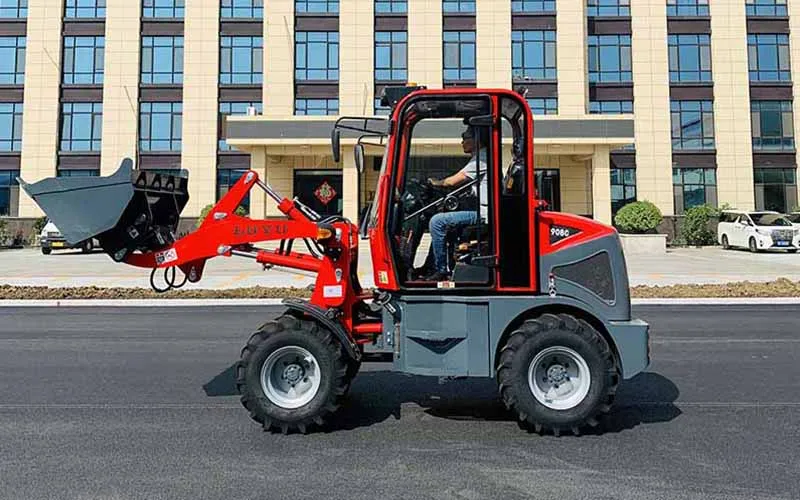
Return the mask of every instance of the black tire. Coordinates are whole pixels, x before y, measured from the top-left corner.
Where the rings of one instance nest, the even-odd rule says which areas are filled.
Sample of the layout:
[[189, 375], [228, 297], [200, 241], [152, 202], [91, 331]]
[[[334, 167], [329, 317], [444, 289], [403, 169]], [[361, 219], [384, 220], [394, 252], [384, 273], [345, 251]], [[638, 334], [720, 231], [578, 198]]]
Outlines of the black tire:
[[52, 253], [52, 249], [48, 247], [42, 247], [41, 250], [43, 255], [49, 255]]
[[790, 249], [789, 248], [788, 253], [797, 253], [797, 249]]
[[[507, 408], [515, 413], [521, 425], [540, 434], [551, 432], [557, 436], [566, 431], [578, 435], [585, 426], [597, 427], [600, 417], [611, 409], [619, 382], [619, 369], [607, 342], [597, 330], [585, 321], [566, 314], [545, 314], [537, 318], [526, 321], [511, 335], [502, 349], [498, 364], [497, 381], [500, 395]], [[578, 403], [569, 408], [555, 409], [547, 406], [537, 399], [529, 383], [529, 369], [539, 353], [550, 347], [567, 348], [578, 354], [586, 363], [590, 375], [588, 391]]]
[[727, 250], [730, 249], [729, 241], [727, 235], [722, 235], [722, 245], [723, 249]]
[[756, 241], [754, 237], [750, 237], [748, 244], [749, 251], [753, 253], [757, 253], [758, 251]]
[[90, 253], [94, 249], [94, 245], [92, 240], [90, 239], [82, 243], [81, 248], [82, 253]]
[[[348, 356], [334, 335], [316, 322], [299, 318], [287, 313], [267, 323], [251, 336], [241, 353], [241, 357], [236, 369], [238, 390], [242, 404], [250, 412], [250, 416], [266, 430], [287, 432], [295, 430], [305, 433], [315, 425], [323, 426], [327, 417], [336, 412], [348, 387]], [[320, 376], [319, 388], [311, 400], [299, 407], [291, 409], [278, 405], [267, 396], [261, 382], [261, 370], [271, 353], [288, 346], [300, 347], [311, 353], [316, 360]]]

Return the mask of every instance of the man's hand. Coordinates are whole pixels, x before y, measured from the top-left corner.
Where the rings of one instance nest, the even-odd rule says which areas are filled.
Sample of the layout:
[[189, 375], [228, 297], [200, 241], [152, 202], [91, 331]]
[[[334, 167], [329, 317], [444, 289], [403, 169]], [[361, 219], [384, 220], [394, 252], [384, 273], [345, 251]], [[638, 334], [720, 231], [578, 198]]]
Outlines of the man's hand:
[[432, 178], [428, 178], [428, 183], [433, 186], [436, 187], [441, 187], [445, 185], [443, 180], [437, 180]]

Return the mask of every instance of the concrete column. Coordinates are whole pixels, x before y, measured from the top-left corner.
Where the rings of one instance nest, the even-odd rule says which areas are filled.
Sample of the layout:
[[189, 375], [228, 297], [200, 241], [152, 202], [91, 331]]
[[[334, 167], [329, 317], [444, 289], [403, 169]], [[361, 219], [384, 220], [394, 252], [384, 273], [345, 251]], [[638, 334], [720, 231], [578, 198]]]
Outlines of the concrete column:
[[141, 0], [107, 0], [105, 34], [105, 58], [103, 96], [103, 120], [101, 162], [101, 175], [110, 175], [117, 169], [124, 158], [136, 159], [137, 141], [139, 82], [140, 48], [140, 28]]
[[[293, 171], [295, 163], [297, 159], [291, 156], [275, 155], [266, 155], [265, 160], [265, 173], [264, 177], [269, 184], [283, 196], [292, 199], [293, 197]], [[265, 201], [267, 217], [280, 217], [284, 215], [278, 209], [276, 203], [268, 199]]]
[[340, 76], [339, 83], [340, 105], [340, 115], [372, 115], [374, 110], [373, 96], [374, 92], [374, 2], [359, 0], [340, 0], [340, 21], [339, 46]]
[[557, 66], [558, 88], [558, 115], [567, 118], [579, 118], [587, 113], [588, 99], [588, 53], [587, 38], [586, 0], [558, 0], [557, 29]]
[[294, 0], [270, 0], [264, 10], [264, 54], [263, 115], [271, 118], [292, 116], [294, 111]]
[[718, 201], [720, 205], [726, 202], [739, 209], [747, 210], [754, 208], [753, 169], [749, 85], [746, 14], [744, 2], [710, 2], [711, 24], [711, 57], [713, 76], [715, 134], [718, 190]]
[[443, 84], [443, 45], [442, 22], [442, 2], [435, 0], [408, 0], [408, 79], [421, 85], [425, 85], [429, 88], [441, 88]]
[[511, 44], [511, 2], [491, 0], [476, 0], [476, 52], [477, 86], [485, 88], [511, 88], [512, 83]]
[[183, 213], [184, 216], [197, 216], [203, 207], [216, 201], [216, 174], [218, 139], [217, 123], [218, 109], [219, 28], [219, 2], [215, 0], [194, 0], [186, 4], [184, 26], [184, 61], [182, 167], [190, 172], [190, 197], [189, 202]]
[[357, 222], [359, 209], [358, 203], [359, 191], [359, 185], [358, 181], [359, 177], [352, 148], [348, 146], [344, 146], [341, 154], [342, 162], [342, 167], [343, 206], [342, 215], [355, 223]]
[[[788, 9], [790, 28], [790, 35], [789, 40], [793, 87], [793, 96], [800, 96], [800, 2], [796, 1], [792, 1], [788, 3]], [[800, 139], [800, 99], [796, 98], [793, 101], [793, 115], [795, 146], [797, 149], [797, 144]], [[800, 164], [800, 148], [798, 148], [797, 155], [798, 164]], [[798, 193], [798, 201], [800, 204], [800, 193]], [[790, 210], [794, 207], [787, 207]], [[800, 189], [800, 183], [797, 188]]]
[[631, 3], [632, 31], [632, 67], [634, 86], [634, 97], [637, 199], [651, 201], [666, 215], [674, 214], [672, 188], [672, 156], [671, 137], [666, 4], [663, 0], [639, 0]]
[[[263, 219], [266, 215], [266, 208], [267, 204], [275, 204], [273, 200], [267, 198], [266, 194], [260, 187], [254, 187], [250, 192], [250, 217], [254, 219]], [[250, 160], [250, 169], [256, 171], [262, 181], [266, 181], [266, 148], [259, 146], [249, 148]]]
[[596, 146], [592, 156], [592, 198], [593, 218], [601, 223], [612, 224], [610, 174], [610, 149], [606, 146]]
[[[59, 135], [59, 94], [61, 71], [61, 43], [63, 0], [30, 0], [28, 4], [24, 90], [24, 97], [21, 166], [20, 175], [27, 182], [33, 182], [56, 175], [56, 164]], [[41, 209], [20, 189], [19, 206], [19, 217], [37, 217], [43, 215]]]

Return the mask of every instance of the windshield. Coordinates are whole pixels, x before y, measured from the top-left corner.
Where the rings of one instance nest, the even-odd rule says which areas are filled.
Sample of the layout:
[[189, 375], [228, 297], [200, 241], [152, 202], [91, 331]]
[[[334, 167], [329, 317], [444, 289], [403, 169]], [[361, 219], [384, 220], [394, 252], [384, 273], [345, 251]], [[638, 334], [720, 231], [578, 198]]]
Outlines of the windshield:
[[751, 217], [755, 224], [759, 226], [791, 226], [791, 223], [783, 216], [779, 214], [751, 214]]
[[800, 223], [800, 214], [791, 214], [786, 217], [790, 222], [795, 223]]

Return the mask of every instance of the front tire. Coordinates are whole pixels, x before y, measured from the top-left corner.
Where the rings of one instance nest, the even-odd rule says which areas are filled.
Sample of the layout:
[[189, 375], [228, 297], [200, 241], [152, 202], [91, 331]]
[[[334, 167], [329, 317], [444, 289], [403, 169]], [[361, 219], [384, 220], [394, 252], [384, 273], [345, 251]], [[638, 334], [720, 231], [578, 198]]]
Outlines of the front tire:
[[87, 240], [81, 245], [81, 249], [82, 253], [86, 254], [92, 252], [94, 248], [94, 244], [92, 240], [90, 239], [88, 240]]
[[550, 432], [558, 436], [564, 430], [578, 435], [584, 426], [597, 426], [599, 417], [611, 409], [619, 380], [619, 373], [615, 359], [606, 341], [595, 328], [585, 321], [566, 314], [545, 314], [537, 318], [526, 321], [509, 338], [501, 352], [496, 376], [501, 397], [508, 409], [513, 411], [522, 425], [542, 434]]
[[52, 253], [52, 249], [48, 247], [42, 247], [41, 250], [43, 255], [49, 255]]
[[748, 244], [749, 250], [752, 253], [757, 253], [758, 251], [757, 245], [756, 241], [754, 237], [750, 237]]
[[730, 249], [729, 241], [727, 235], [723, 235], [722, 238], [722, 245], [723, 249], [727, 250]]
[[347, 355], [339, 342], [332, 333], [314, 321], [301, 319], [291, 314], [284, 314], [275, 320], [267, 323], [252, 336], [243, 349], [237, 368], [237, 388], [241, 396], [240, 400], [253, 419], [261, 424], [265, 430], [279, 430], [286, 433], [295, 429], [305, 433], [315, 424], [322, 426], [327, 418], [336, 411], [349, 385]]

